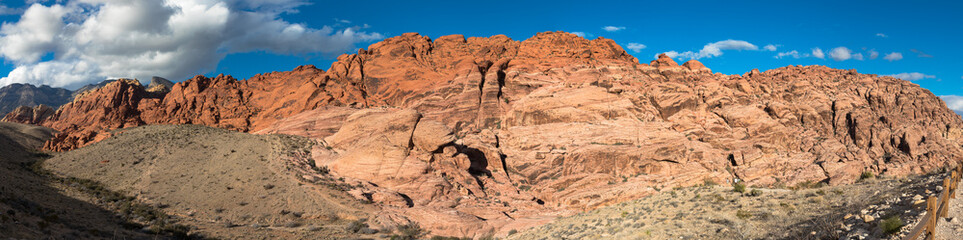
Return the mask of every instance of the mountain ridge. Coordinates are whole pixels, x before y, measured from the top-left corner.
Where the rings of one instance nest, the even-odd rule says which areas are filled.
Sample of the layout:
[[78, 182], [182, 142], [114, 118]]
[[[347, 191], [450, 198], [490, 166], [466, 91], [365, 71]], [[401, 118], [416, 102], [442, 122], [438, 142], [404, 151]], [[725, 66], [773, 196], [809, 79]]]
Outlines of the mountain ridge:
[[[788, 66], [762, 72], [755, 70], [739, 75], [720, 74], [693, 60], [680, 65], [664, 54], [646, 65], [607, 38], [589, 40], [565, 32], [544, 32], [519, 42], [501, 35], [485, 38], [448, 35], [433, 40], [412, 32], [386, 39], [354, 54], [340, 55], [327, 71], [304, 65], [291, 71], [259, 74], [242, 82], [224, 74], [211, 78], [199, 76], [173, 85], [167, 94], [149, 94], [140, 83], [119, 80], [66, 104], [40, 124], [62, 132], [44, 145], [46, 149], [60, 151], [75, 149], [111, 136], [110, 130], [150, 124], [196, 124], [247, 132], [292, 134], [311, 137], [322, 143], [312, 150], [313, 160], [352, 180], [374, 183], [356, 195], [383, 205], [390, 212], [413, 219], [434, 232], [462, 236], [476, 236], [535, 225], [549, 216], [565, 215], [642, 197], [674, 187], [742, 181], [761, 186], [793, 185], [819, 181], [834, 185], [856, 182], [863, 172], [896, 176], [928, 172], [954, 164], [962, 156], [963, 120], [931, 92], [905, 80], [819, 66]], [[381, 147], [356, 148], [345, 142], [359, 142]], [[391, 127], [372, 126], [365, 121], [396, 124]], [[386, 136], [379, 144], [363, 136]], [[387, 175], [378, 169], [400, 169]], [[425, 184], [413, 186], [406, 179]]]

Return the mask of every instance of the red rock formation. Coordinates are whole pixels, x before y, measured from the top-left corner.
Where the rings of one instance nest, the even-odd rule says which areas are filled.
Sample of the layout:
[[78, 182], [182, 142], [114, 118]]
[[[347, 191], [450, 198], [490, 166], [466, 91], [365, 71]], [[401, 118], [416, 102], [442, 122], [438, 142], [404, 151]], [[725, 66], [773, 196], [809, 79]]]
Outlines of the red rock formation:
[[54, 114], [55, 110], [48, 106], [42, 104], [32, 108], [27, 106], [21, 106], [17, 108], [5, 115], [3, 119], [0, 119], [0, 121], [21, 123], [26, 124], [32, 124], [36, 125], [39, 124]]
[[242, 82], [226, 76], [199, 77], [174, 85], [170, 93], [159, 97], [149, 96], [138, 83], [115, 82], [62, 108], [44, 124], [63, 132], [46, 146], [57, 151], [75, 148], [104, 137], [109, 129], [145, 124], [192, 123], [252, 132], [298, 134], [318, 139], [331, 149], [315, 148], [315, 160], [332, 167], [336, 174], [378, 185], [364, 193], [383, 204], [385, 210], [423, 223], [433, 232], [475, 237], [493, 229], [500, 232], [537, 223], [541, 219], [633, 199], [676, 186], [698, 185], [709, 179], [723, 183], [738, 180], [757, 185], [791, 185], [806, 181], [823, 181], [831, 184], [852, 183], [864, 170], [888, 176], [927, 172], [954, 163], [962, 156], [961, 141], [963, 122], [938, 97], [910, 82], [818, 66], [788, 67], [739, 75], [715, 74], [696, 60], [680, 65], [664, 54], [649, 64], [642, 64], [609, 39], [588, 40], [568, 33], [549, 32], [518, 42], [503, 36], [480, 38], [455, 35], [432, 40], [414, 33], [390, 38], [353, 54], [340, 56], [327, 72], [306, 65], [293, 71], [262, 74]]

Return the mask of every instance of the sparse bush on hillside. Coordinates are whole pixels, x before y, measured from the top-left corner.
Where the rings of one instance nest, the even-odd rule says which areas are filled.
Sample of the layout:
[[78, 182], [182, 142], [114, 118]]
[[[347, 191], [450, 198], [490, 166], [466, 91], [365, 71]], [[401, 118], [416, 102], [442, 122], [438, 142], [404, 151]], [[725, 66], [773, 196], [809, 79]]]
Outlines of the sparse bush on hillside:
[[869, 171], [863, 171], [860, 176], [860, 180], [863, 180], [873, 178], [875, 177], [873, 173]]
[[733, 186], [733, 191], [741, 193], [745, 193], [746, 189], [746, 185], [742, 183], [734, 183]]
[[751, 196], [755, 197], [756, 196], [761, 196], [763, 193], [763, 191], [759, 189], [752, 189], [748, 195]]
[[410, 224], [402, 225], [397, 227], [397, 234], [390, 237], [390, 239], [395, 240], [411, 240], [418, 239], [429, 233], [423, 229], [416, 223], [408, 223]]
[[883, 230], [883, 232], [887, 234], [891, 234], [899, 232], [900, 229], [905, 225], [899, 215], [895, 215], [885, 219], [879, 223], [879, 227]]
[[747, 219], [752, 217], [752, 214], [748, 211], [740, 209], [736, 212], [736, 216], [741, 219]]
[[704, 185], [707, 186], [713, 186], [718, 184], [712, 179], [707, 177], [707, 178], [704, 179]]

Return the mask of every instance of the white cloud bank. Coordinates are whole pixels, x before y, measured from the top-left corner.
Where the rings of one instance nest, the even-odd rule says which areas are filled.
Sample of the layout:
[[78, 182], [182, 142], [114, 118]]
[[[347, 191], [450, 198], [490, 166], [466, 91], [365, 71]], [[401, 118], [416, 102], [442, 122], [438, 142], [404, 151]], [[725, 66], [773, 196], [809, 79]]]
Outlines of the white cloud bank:
[[884, 75], [882, 76], [888, 76], [901, 79], [904, 80], [910, 81], [914, 81], [929, 78], [935, 78], [935, 76], [917, 72], [910, 72], [906, 73], [900, 73], [896, 74]]
[[951, 95], [942, 95], [944, 96], [940, 96], [940, 97], [946, 104], [948, 108], [958, 113], [959, 113], [963, 112], [963, 96]]
[[12, 83], [29, 83], [65, 87], [74, 87], [108, 78], [132, 77], [144, 80], [156, 75], [178, 80], [211, 70], [229, 53], [263, 51], [280, 54], [301, 55], [336, 54], [352, 50], [357, 43], [382, 39], [382, 34], [362, 31], [362, 26], [337, 29], [328, 26], [313, 28], [300, 24], [287, 22], [280, 18], [280, 14], [293, 12], [305, 2], [296, 0], [161, 0], [126, 1], [104, 0], [72, 0], [48, 6], [35, 3], [26, 9], [18, 22], [4, 23], [0, 31], [0, 57], [16, 65], [9, 75], [0, 79], [0, 86]]
[[730, 39], [707, 44], [698, 52], [687, 51], [681, 53], [674, 51], [665, 52], [666, 55], [672, 58], [681, 59], [696, 59], [717, 57], [723, 55], [723, 50], [757, 50], [760, 48], [746, 41]]

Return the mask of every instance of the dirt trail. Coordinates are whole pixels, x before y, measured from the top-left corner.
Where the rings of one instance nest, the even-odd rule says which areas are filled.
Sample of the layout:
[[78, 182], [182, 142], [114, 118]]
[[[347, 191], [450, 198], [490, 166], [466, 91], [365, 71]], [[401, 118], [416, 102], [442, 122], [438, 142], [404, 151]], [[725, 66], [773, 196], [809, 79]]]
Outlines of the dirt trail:
[[[955, 198], [950, 199], [949, 207], [949, 211], [946, 218], [940, 218], [937, 227], [937, 239], [963, 239], [963, 191], [957, 191]], [[963, 185], [962, 181], [960, 185]]]

